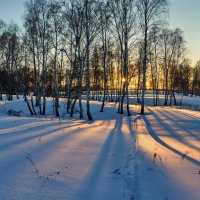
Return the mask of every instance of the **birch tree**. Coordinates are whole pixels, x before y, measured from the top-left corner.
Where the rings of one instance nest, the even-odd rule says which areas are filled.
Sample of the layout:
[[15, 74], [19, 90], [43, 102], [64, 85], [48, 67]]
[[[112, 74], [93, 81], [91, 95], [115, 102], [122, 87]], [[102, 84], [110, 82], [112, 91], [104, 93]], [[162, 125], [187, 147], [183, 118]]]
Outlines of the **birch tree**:
[[52, 46], [54, 54], [53, 59], [53, 92], [55, 100], [55, 106], [54, 104], [56, 116], [58, 117], [60, 116], [59, 111], [59, 96], [60, 90], [59, 92], [58, 77], [58, 57], [60, 52], [59, 50], [59, 46], [61, 41], [61, 37], [60, 34], [62, 29], [61, 10], [61, 5], [59, 1], [52, 1], [49, 5], [48, 13], [48, 17], [50, 20], [50, 29]]
[[121, 53], [121, 57], [122, 75], [121, 79], [122, 89], [122, 93], [121, 98], [119, 102], [119, 113], [123, 114], [123, 106], [125, 97], [126, 95], [127, 101], [127, 111], [128, 115], [130, 115], [129, 106], [129, 98], [128, 93], [129, 81], [128, 77], [129, 71], [129, 54], [131, 38], [136, 34], [136, 25], [135, 0], [116, 0], [114, 1], [110, 1], [109, 4], [110, 10], [112, 14], [114, 27], [120, 47]]
[[[39, 105], [40, 113], [44, 115], [46, 111], [46, 79], [47, 65], [49, 49], [50, 49], [49, 44], [50, 37], [49, 28], [49, 22], [48, 13], [49, 5], [47, 0], [30, 0], [26, 2], [25, 27], [30, 39], [31, 43], [30, 47], [30, 51], [32, 52], [34, 67], [35, 86], [35, 90], [34, 92], [37, 96], [36, 106], [37, 105]], [[42, 95], [43, 101], [40, 100]], [[41, 81], [40, 78], [40, 73], [41, 75]], [[40, 87], [41, 84], [41, 89]]]
[[104, 110], [105, 100], [107, 88], [107, 75], [106, 71], [107, 67], [107, 53], [108, 47], [107, 49], [108, 38], [108, 34], [110, 21], [110, 17], [109, 12], [107, 6], [109, 4], [102, 2], [100, 6], [100, 22], [101, 32], [100, 36], [102, 44], [102, 57], [103, 75], [103, 96], [101, 110], [99, 111], [103, 112]]
[[100, 26], [99, 21], [98, 1], [90, 0], [84, 0], [84, 14], [85, 32], [85, 40], [86, 58], [85, 62], [86, 72], [86, 99], [87, 115], [89, 120], [91, 120], [93, 119], [91, 114], [90, 107], [90, 54], [91, 46], [93, 42], [97, 35], [98, 35]]
[[140, 26], [142, 32], [143, 42], [143, 79], [142, 90], [141, 109], [141, 113], [143, 116], [144, 112], [145, 97], [146, 83], [146, 76], [148, 61], [148, 44], [149, 46], [148, 39], [149, 33], [152, 27], [161, 25], [163, 23], [162, 19], [164, 13], [165, 14], [167, 10], [168, 5], [168, 1], [166, 0], [137, 0], [136, 7], [137, 5], [138, 14], [138, 18]]
[[69, 108], [71, 93], [73, 77], [77, 80], [77, 91], [75, 92], [74, 101], [71, 107], [70, 113], [71, 117], [73, 116], [74, 108], [77, 99], [79, 100], [80, 118], [83, 118], [82, 97], [82, 85], [83, 79], [84, 63], [85, 59], [83, 47], [84, 45], [84, 19], [84, 5], [82, 1], [76, 0], [74, 1], [70, 0], [66, 7], [65, 11], [64, 16], [67, 21], [68, 26], [66, 30], [65, 36], [67, 37], [67, 41], [69, 41], [70, 45], [68, 45], [68, 50], [65, 50], [65, 54], [66, 53], [71, 65], [69, 72], [68, 91], [68, 110]]

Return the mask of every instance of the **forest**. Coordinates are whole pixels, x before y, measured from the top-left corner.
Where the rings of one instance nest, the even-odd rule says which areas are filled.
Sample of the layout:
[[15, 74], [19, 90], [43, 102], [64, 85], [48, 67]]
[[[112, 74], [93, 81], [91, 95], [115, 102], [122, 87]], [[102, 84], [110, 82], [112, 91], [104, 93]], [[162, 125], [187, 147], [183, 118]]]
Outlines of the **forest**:
[[[7, 200], [192, 200], [200, 200], [200, 194], [200, 60], [196, 62], [199, 52], [195, 49], [198, 45], [198, 40], [195, 36], [197, 28], [194, 21], [189, 19], [198, 20], [196, 8], [200, 8], [200, 1], [193, 0], [51, 0], [0, 0], [0, 18], [6, 16], [7, 20], [0, 20], [0, 200]], [[187, 22], [187, 17], [191, 22], [189, 31], [192, 38], [188, 39], [187, 28], [180, 23], [176, 23], [179, 27], [172, 29], [169, 18], [172, 8], [176, 17]], [[20, 15], [19, 3], [24, 3], [21, 22], [9, 21], [11, 7], [16, 7], [16, 11]], [[192, 44], [192, 39], [196, 40], [193, 48], [197, 51], [190, 54], [191, 47], [188, 43]], [[2, 7], [5, 9], [7, 15], [3, 15]]]
[[102, 100], [101, 112], [104, 110], [105, 101], [119, 102], [118, 113], [124, 113], [124, 103], [127, 109], [127, 114], [130, 115], [129, 106], [129, 96], [131, 92], [137, 95], [137, 102], [141, 104], [141, 113], [144, 113], [144, 98], [146, 90], [151, 90], [153, 94], [153, 103], [157, 107], [159, 99], [159, 90], [165, 95], [164, 106], [177, 104], [174, 93], [181, 93], [185, 95], [198, 95], [200, 91], [200, 61], [192, 68], [190, 60], [187, 56], [187, 49], [183, 29], [169, 30], [167, 21], [169, 6], [167, 0], [142, 1], [130, 0], [116, 0], [112, 1], [100, 0], [27, 0], [24, 5], [23, 28], [12, 22], [7, 24], [0, 20], [0, 97], [2, 100], [2, 94], [7, 94], [8, 100], [12, 100], [12, 95], [32, 95], [36, 100], [36, 105], [28, 105], [31, 114], [36, 115], [34, 107], [39, 106], [40, 114], [44, 115], [46, 111], [46, 97], [54, 97], [56, 116], [59, 116], [59, 97], [67, 97], [67, 112], [73, 115], [74, 106], [78, 101], [80, 109], [80, 118], [83, 118], [82, 99], [87, 99], [87, 113], [88, 119], [92, 119], [90, 108], [90, 99]]

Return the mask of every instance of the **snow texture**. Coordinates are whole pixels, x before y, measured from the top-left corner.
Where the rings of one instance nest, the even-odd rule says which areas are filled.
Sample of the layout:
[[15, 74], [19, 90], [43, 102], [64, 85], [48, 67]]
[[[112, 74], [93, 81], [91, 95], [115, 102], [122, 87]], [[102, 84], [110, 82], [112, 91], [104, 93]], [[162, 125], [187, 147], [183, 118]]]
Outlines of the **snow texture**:
[[[92, 102], [91, 109], [95, 120], [89, 122], [85, 115], [83, 120], [78, 120], [78, 112], [71, 119], [65, 114], [66, 106], [65, 101], [61, 102], [62, 117], [59, 119], [52, 117], [52, 100], [47, 101], [49, 113], [45, 116], [30, 116], [25, 102], [21, 98], [12, 102], [1, 102], [0, 111], [0, 200], [7, 200], [128, 200], [200, 200], [200, 192], [200, 113], [196, 111], [164, 107], [146, 107], [146, 115], [142, 116], [138, 114], [139, 106], [131, 106], [132, 117], [115, 113], [117, 109], [115, 103], [107, 103], [104, 113], [99, 112], [101, 106], [100, 102]], [[11, 109], [21, 112], [20, 116], [8, 115], [7, 111]], [[187, 97], [194, 103], [191, 99], [196, 97]]]

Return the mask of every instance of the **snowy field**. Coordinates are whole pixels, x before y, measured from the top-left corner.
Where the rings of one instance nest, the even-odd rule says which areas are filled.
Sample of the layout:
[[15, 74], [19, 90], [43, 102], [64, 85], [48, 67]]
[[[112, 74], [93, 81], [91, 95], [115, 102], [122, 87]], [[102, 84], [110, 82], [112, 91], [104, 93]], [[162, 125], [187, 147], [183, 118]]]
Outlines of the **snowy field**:
[[[45, 117], [37, 116], [31, 117], [24, 101], [20, 99], [13, 102], [1, 102], [0, 111], [0, 200], [7, 200], [176, 200], [200, 200], [200, 112], [165, 107], [147, 107], [145, 116], [138, 116], [139, 106], [131, 106], [132, 116], [120, 115], [116, 113], [116, 106], [113, 102], [106, 104], [105, 112], [100, 114], [100, 102], [92, 102], [91, 109], [95, 120], [91, 122], [87, 121], [86, 117], [82, 120], [78, 120], [78, 113], [71, 119], [65, 113], [65, 102], [61, 103], [62, 116], [60, 120], [52, 117], [51, 101], [48, 102], [49, 113]], [[7, 114], [8, 109], [22, 110], [21, 117], [12, 116]], [[187, 97], [193, 103], [197, 101]]]

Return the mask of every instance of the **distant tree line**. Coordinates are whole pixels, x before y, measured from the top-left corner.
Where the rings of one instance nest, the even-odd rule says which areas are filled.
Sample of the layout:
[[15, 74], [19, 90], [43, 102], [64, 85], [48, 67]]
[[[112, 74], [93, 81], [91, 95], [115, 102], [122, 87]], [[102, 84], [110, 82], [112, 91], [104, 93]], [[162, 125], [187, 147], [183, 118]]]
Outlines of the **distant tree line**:
[[[129, 105], [130, 91], [134, 91], [138, 102], [141, 106], [141, 114], [144, 114], [145, 92], [147, 88], [153, 91], [153, 105], [158, 106], [160, 91], [163, 91], [165, 97], [164, 106], [176, 104], [175, 92], [196, 95], [200, 95], [200, 61], [193, 69], [186, 55], [187, 51], [182, 29], [168, 30], [166, 18], [168, 10], [168, 0], [26, 0], [23, 22], [23, 28], [19, 28], [15, 23], [6, 24], [0, 20], [0, 100], [3, 94], [8, 94], [8, 100], [12, 100], [12, 95], [23, 94], [29, 107], [31, 114], [36, 115], [34, 107], [38, 106], [41, 114], [46, 114], [46, 97], [51, 96], [54, 100], [55, 115], [59, 117], [59, 100], [61, 96], [67, 98], [67, 113], [73, 116], [75, 104], [79, 104], [80, 118], [83, 118], [82, 99], [86, 100], [88, 120], [92, 120], [90, 109], [90, 99], [102, 101], [101, 112], [103, 112], [106, 100], [118, 102], [118, 112], [124, 114], [124, 105], [126, 105], [127, 114], [130, 115]], [[32, 96], [31, 106], [26, 97], [30, 92]]]

